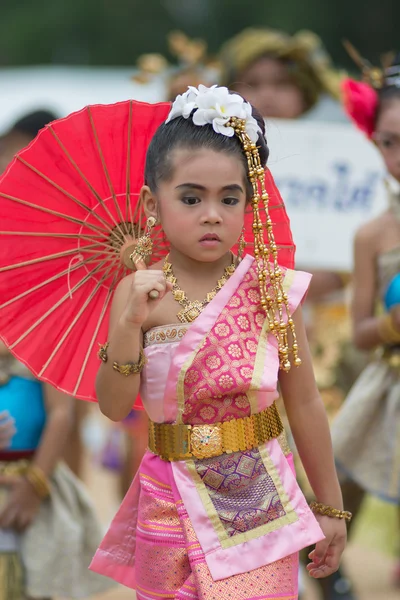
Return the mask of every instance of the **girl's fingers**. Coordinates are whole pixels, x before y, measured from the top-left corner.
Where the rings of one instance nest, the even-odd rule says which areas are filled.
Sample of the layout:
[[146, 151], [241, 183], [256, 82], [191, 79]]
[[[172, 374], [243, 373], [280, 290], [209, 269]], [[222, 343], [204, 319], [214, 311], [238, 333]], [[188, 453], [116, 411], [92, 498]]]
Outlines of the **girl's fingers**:
[[139, 271], [147, 270], [147, 266], [144, 260], [142, 259], [137, 259], [134, 264], [138, 272]]

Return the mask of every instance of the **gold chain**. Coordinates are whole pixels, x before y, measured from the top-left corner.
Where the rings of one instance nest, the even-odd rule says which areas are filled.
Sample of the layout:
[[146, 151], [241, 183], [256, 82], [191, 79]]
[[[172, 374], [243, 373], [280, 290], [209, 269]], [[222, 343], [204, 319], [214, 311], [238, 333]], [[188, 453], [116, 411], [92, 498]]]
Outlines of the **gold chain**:
[[172, 283], [172, 294], [174, 299], [184, 308], [177, 313], [178, 320], [183, 323], [188, 323], [192, 322], [198, 317], [205, 307], [215, 296], [235, 271], [235, 263], [233, 259], [231, 264], [224, 269], [224, 273], [215, 286], [207, 295], [205, 299], [201, 302], [196, 300], [191, 302], [187, 297], [185, 292], [180, 288], [174, 275], [172, 265], [169, 261], [169, 253], [164, 261], [163, 271], [168, 282]]
[[[245, 130], [245, 120], [232, 117], [226, 125], [232, 127], [240, 141], [246, 157], [248, 166], [248, 174], [253, 190], [252, 204], [253, 210], [253, 221], [254, 251], [257, 267], [262, 306], [268, 317], [270, 330], [277, 338], [280, 368], [289, 372], [291, 365], [289, 358], [289, 350], [293, 352], [294, 366], [301, 366], [301, 360], [298, 354], [298, 345], [295, 332], [294, 322], [290, 313], [288, 297], [283, 287], [283, 274], [278, 262], [278, 251], [273, 232], [273, 225], [269, 212], [269, 198], [265, 185], [265, 171], [261, 163], [257, 145], [251, 141]], [[264, 208], [266, 217], [264, 226], [260, 213], [260, 208]], [[288, 341], [288, 332], [290, 328], [293, 340], [290, 349]], [[265, 245], [263, 231], [265, 227], [269, 243]]]

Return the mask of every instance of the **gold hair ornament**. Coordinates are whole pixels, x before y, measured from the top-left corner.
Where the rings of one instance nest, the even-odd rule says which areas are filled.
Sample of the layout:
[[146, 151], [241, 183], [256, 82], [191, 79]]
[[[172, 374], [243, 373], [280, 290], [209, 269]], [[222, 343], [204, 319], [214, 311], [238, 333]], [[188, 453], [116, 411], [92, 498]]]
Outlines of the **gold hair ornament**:
[[376, 90], [378, 90], [387, 85], [393, 85], [400, 88], [400, 69], [398, 62], [393, 66], [393, 62], [396, 56], [394, 52], [389, 52], [381, 56], [381, 61], [382, 67], [374, 67], [367, 59], [363, 58], [356, 48], [347, 40], [343, 40], [343, 44], [347, 52], [354, 62], [360, 69], [363, 77], [364, 82], [368, 84]]
[[[261, 164], [258, 148], [246, 132], [246, 120], [232, 116], [225, 126], [233, 128], [242, 145], [248, 164], [248, 174], [253, 190], [252, 204], [253, 210], [253, 220], [254, 252], [256, 261], [261, 299], [261, 304], [267, 315], [270, 330], [277, 338], [280, 368], [287, 372], [292, 368], [288, 353], [293, 352], [293, 363], [296, 367], [301, 365], [301, 360], [298, 354], [298, 345], [295, 330], [294, 322], [290, 313], [288, 297], [283, 288], [283, 274], [278, 262], [278, 252], [274, 237], [272, 221], [268, 210], [269, 198], [265, 185], [265, 173], [264, 168]], [[266, 220], [263, 224], [260, 214], [260, 208], [264, 208]], [[268, 246], [264, 241], [263, 228], [267, 228]], [[293, 341], [290, 348], [288, 340], [288, 330], [291, 331]], [[285, 323], [284, 313], [288, 319]]]

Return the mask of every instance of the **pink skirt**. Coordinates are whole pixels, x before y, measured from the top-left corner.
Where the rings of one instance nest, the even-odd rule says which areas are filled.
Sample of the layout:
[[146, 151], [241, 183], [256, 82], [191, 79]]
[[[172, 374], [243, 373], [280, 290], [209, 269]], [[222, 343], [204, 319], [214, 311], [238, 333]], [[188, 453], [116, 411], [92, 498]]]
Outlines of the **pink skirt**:
[[147, 451], [139, 471], [91, 565], [91, 569], [136, 590], [138, 600], [158, 600], [162, 599], [193, 600], [252, 600], [270, 599], [296, 600], [298, 596], [298, 552], [264, 566], [216, 581], [212, 577], [196, 534], [175, 483], [170, 464]]

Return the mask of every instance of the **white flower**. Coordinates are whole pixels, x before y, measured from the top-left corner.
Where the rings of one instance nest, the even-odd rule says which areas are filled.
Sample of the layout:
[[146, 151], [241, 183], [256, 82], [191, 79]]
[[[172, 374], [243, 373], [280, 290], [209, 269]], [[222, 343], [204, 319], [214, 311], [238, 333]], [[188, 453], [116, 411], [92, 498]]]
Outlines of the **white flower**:
[[207, 124], [212, 124], [214, 131], [232, 138], [235, 132], [233, 128], [227, 125], [230, 118], [235, 117], [245, 120], [246, 123], [245, 130], [252, 142], [256, 142], [261, 131], [260, 127], [252, 115], [252, 109], [250, 104], [244, 101], [242, 97], [236, 94], [230, 94], [226, 87], [219, 87], [215, 85], [209, 88], [201, 84], [199, 88], [189, 87], [188, 91], [178, 97], [173, 104], [171, 111], [166, 121], [166, 123], [177, 117], [182, 116], [185, 118], [189, 118], [193, 110], [197, 109], [193, 114], [193, 123], [198, 126], [203, 126]]
[[191, 88], [182, 95], [178, 95], [173, 104], [170, 112], [166, 120], [166, 124], [167, 123], [176, 118], [182, 116], [187, 119], [190, 115], [193, 109], [196, 108], [196, 96], [197, 92], [196, 88]]

